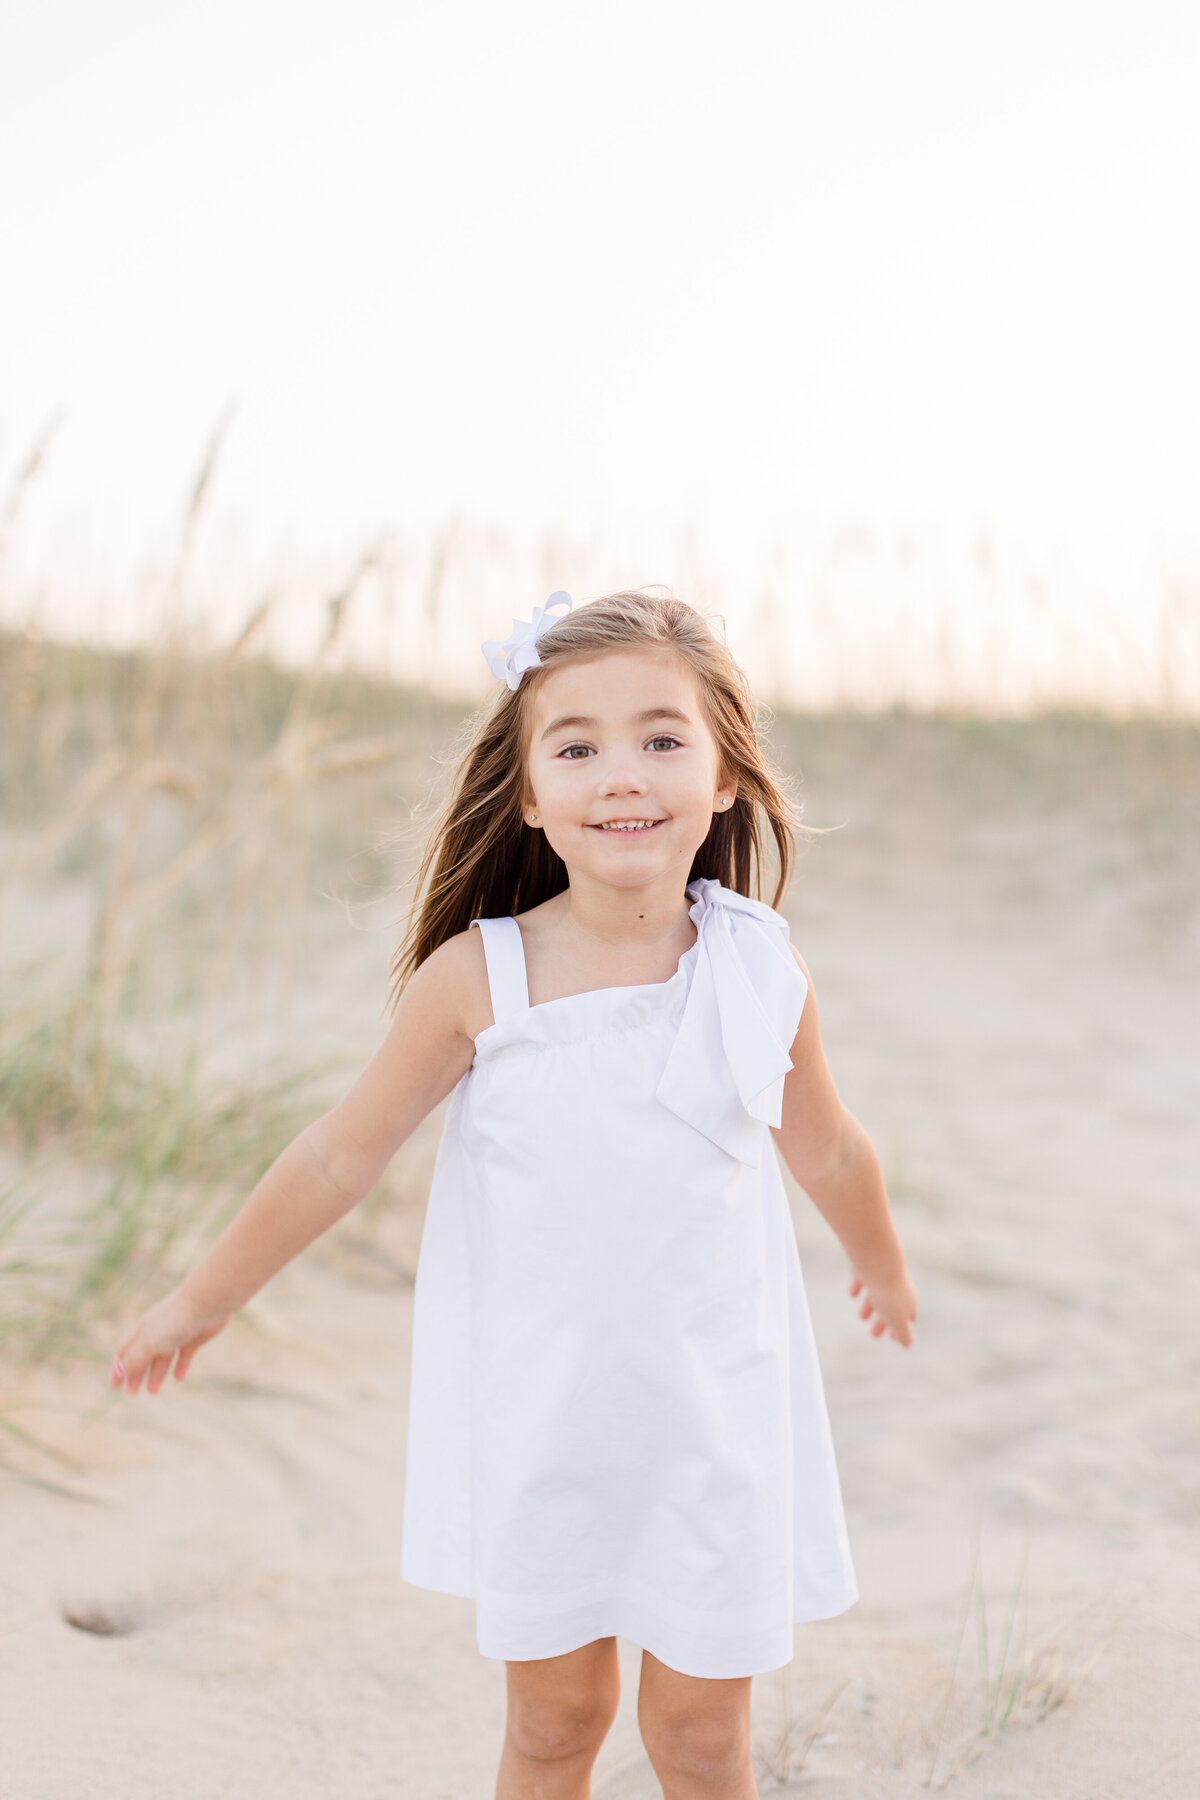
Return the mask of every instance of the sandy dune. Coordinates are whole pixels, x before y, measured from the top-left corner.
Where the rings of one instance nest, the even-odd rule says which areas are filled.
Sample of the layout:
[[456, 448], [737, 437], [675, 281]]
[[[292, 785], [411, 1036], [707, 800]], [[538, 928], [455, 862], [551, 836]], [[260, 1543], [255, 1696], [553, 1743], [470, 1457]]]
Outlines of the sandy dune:
[[[878, 767], [824, 771], [815, 756], [808, 797], [814, 823], [849, 822], [806, 857], [790, 904], [795, 936], [814, 971], [830, 1058], [844, 1093], [880, 1145], [922, 1297], [916, 1349], [869, 1341], [846, 1296], [841, 1254], [802, 1195], [794, 1205], [841, 1465], [863, 1599], [839, 1621], [798, 1628], [794, 1664], [755, 1683], [761, 1790], [898, 1798], [944, 1787], [986, 1800], [1187, 1800], [1200, 1790], [1200, 1347], [1193, 1254], [1200, 1141], [1200, 971], [1192, 850], [1174, 840], [1154, 856], [1151, 825], [1065, 794], [1031, 805], [1019, 786], [982, 796], [966, 780], [906, 791]], [[405, 1587], [398, 1574], [410, 1288], [394, 1269], [412, 1266], [434, 1121], [403, 1154], [412, 1204], [387, 1219], [376, 1251], [349, 1230], [290, 1270], [202, 1357], [193, 1380], [154, 1403], [112, 1398], [97, 1366], [3, 1373], [0, 1412], [44, 1447], [9, 1442], [0, 1584], [0, 1791], [16, 1800], [395, 1795], [416, 1800], [487, 1800], [502, 1732], [504, 1669], [477, 1655], [471, 1604]], [[625, 1696], [594, 1781], [597, 1800], [647, 1800], [658, 1792], [635, 1730], [637, 1648], [622, 1644]], [[384, 944], [362, 948], [360, 1036], [370, 1049]]]

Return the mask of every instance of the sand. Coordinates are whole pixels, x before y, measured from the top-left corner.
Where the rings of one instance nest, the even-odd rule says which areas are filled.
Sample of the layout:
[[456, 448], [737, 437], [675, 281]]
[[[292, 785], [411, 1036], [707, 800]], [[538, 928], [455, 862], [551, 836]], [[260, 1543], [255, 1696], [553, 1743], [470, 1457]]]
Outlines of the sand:
[[[814, 819], [849, 824], [806, 857], [788, 910], [816, 981], [829, 1057], [843, 1094], [879, 1144], [922, 1301], [916, 1348], [872, 1341], [855, 1317], [840, 1251], [803, 1195], [792, 1192], [863, 1597], [842, 1619], [797, 1628], [794, 1663], [754, 1682], [760, 1790], [883, 1800], [941, 1789], [987, 1800], [1186, 1800], [1200, 1790], [1200, 1343], [1193, 1254], [1200, 1145], [1200, 958], [1189, 852], [1153, 860], [1144, 834], [1064, 798], [1031, 808], [1018, 793], [908, 792], [845, 768], [808, 784]], [[471, 1603], [407, 1587], [398, 1576], [411, 1281], [435, 1119], [402, 1154], [405, 1192], [373, 1248], [353, 1230], [291, 1267], [157, 1402], [110, 1395], [102, 1361], [0, 1374], [0, 1416], [8, 1422], [0, 1586], [0, 1792], [14, 1800], [373, 1795], [419, 1800], [487, 1800], [504, 1718], [504, 1667], [477, 1654]], [[593, 1782], [596, 1800], [647, 1800], [659, 1792], [636, 1733], [637, 1646], [621, 1643], [624, 1697]], [[338, 1028], [374, 1042], [380, 947], [363, 947], [359, 997]]]

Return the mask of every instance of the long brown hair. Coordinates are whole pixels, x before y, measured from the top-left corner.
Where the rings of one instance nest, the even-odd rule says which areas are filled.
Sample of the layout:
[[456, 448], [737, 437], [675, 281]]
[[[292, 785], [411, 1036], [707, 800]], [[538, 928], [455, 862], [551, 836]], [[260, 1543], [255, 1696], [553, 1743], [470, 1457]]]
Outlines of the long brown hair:
[[671, 648], [693, 668], [725, 778], [736, 779], [737, 793], [730, 811], [714, 816], [709, 833], [696, 853], [688, 879], [711, 878], [750, 897], [760, 897], [767, 830], [773, 840], [777, 871], [771, 904], [777, 907], [790, 879], [797, 817], [763, 749], [746, 678], [727, 648], [693, 607], [672, 597], [659, 598], [640, 592], [622, 592], [586, 604], [552, 625], [538, 641], [539, 666], [527, 672], [514, 692], [505, 687], [474, 721], [445, 802], [428, 838], [415, 879], [415, 899], [405, 937], [391, 964], [393, 1004], [412, 972], [443, 942], [467, 928], [474, 917], [506, 916], [530, 909], [568, 887], [567, 869], [539, 829], [528, 827], [521, 811], [526, 797], [526, 754], [532, 699], [545, 672], [574, 659], [636, 648]]

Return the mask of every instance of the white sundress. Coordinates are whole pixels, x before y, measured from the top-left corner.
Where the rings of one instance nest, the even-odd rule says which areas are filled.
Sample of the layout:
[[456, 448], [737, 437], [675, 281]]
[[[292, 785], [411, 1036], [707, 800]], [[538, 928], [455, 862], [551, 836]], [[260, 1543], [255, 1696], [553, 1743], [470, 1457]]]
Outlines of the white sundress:
[[806, 990], [780, 914], [709, 879], [688, 888], [697, 938], [668, 982], [602, 989], [529, 1006], [520, 928], [512, 917], [481, 921], [495, 1023], [478, 1034], [474, 1061], [453, 1092], [437, 1158], [416, 1276], [401, 1572], [408, 1583], [475, 1599], [478, 1645], [484, 1656], [519, 1660], [555, 1656], [607, 1635], [622, 1635], [685, 1675], [729, 1679], [778, 1669], [793, 1658], [793, 1623], [838, 1615], [857, 1599], [830, 1430], [792, 1221], [771, 1137]]

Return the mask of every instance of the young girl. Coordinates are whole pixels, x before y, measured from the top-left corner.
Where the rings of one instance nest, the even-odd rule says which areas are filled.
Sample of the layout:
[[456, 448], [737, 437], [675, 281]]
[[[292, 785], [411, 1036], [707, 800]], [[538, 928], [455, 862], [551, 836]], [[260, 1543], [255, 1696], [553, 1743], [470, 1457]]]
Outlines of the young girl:
[[479, 1649], [507, 1663], [508, 1716], [496, 1800], [587, 1800], [592, 1765], [618, 1704], [617, 1635], [640, 1645], [639, 1729], [667, 1800], [751, 1800], [750, 1677], [791, 1661], [794, 1622], [837, 1615], [857, 1598], [828, 1422], [787, 1200], [771, 1140], [842, 1242], [870, 1332], [910, 1345], [917, 1306], [872, 1145], [838, 1098], [822, 1052], [812, 986], [780, 914], [752, 895], [771, 833], [783, 895], [793, 851], [788, 808], [757, 741], [745, 680], [725, 647], [687, 604], [627, 592], [579, 608], [559, 594], [485, 654], [505, 685], [475, 731], [421, 865], [413, 923], [395, 965], [399, 999], [388, 1038], [344, 1100], [285, 1149], [211, 1251], [122, 1341], [110, 1372], [114, 1386], [157, 1393], [276, 1271], [359, 1201], [418, 1123], [451, 1092], [417, 1270], [402, 1572], [411, 1583], [475, 1599]]

